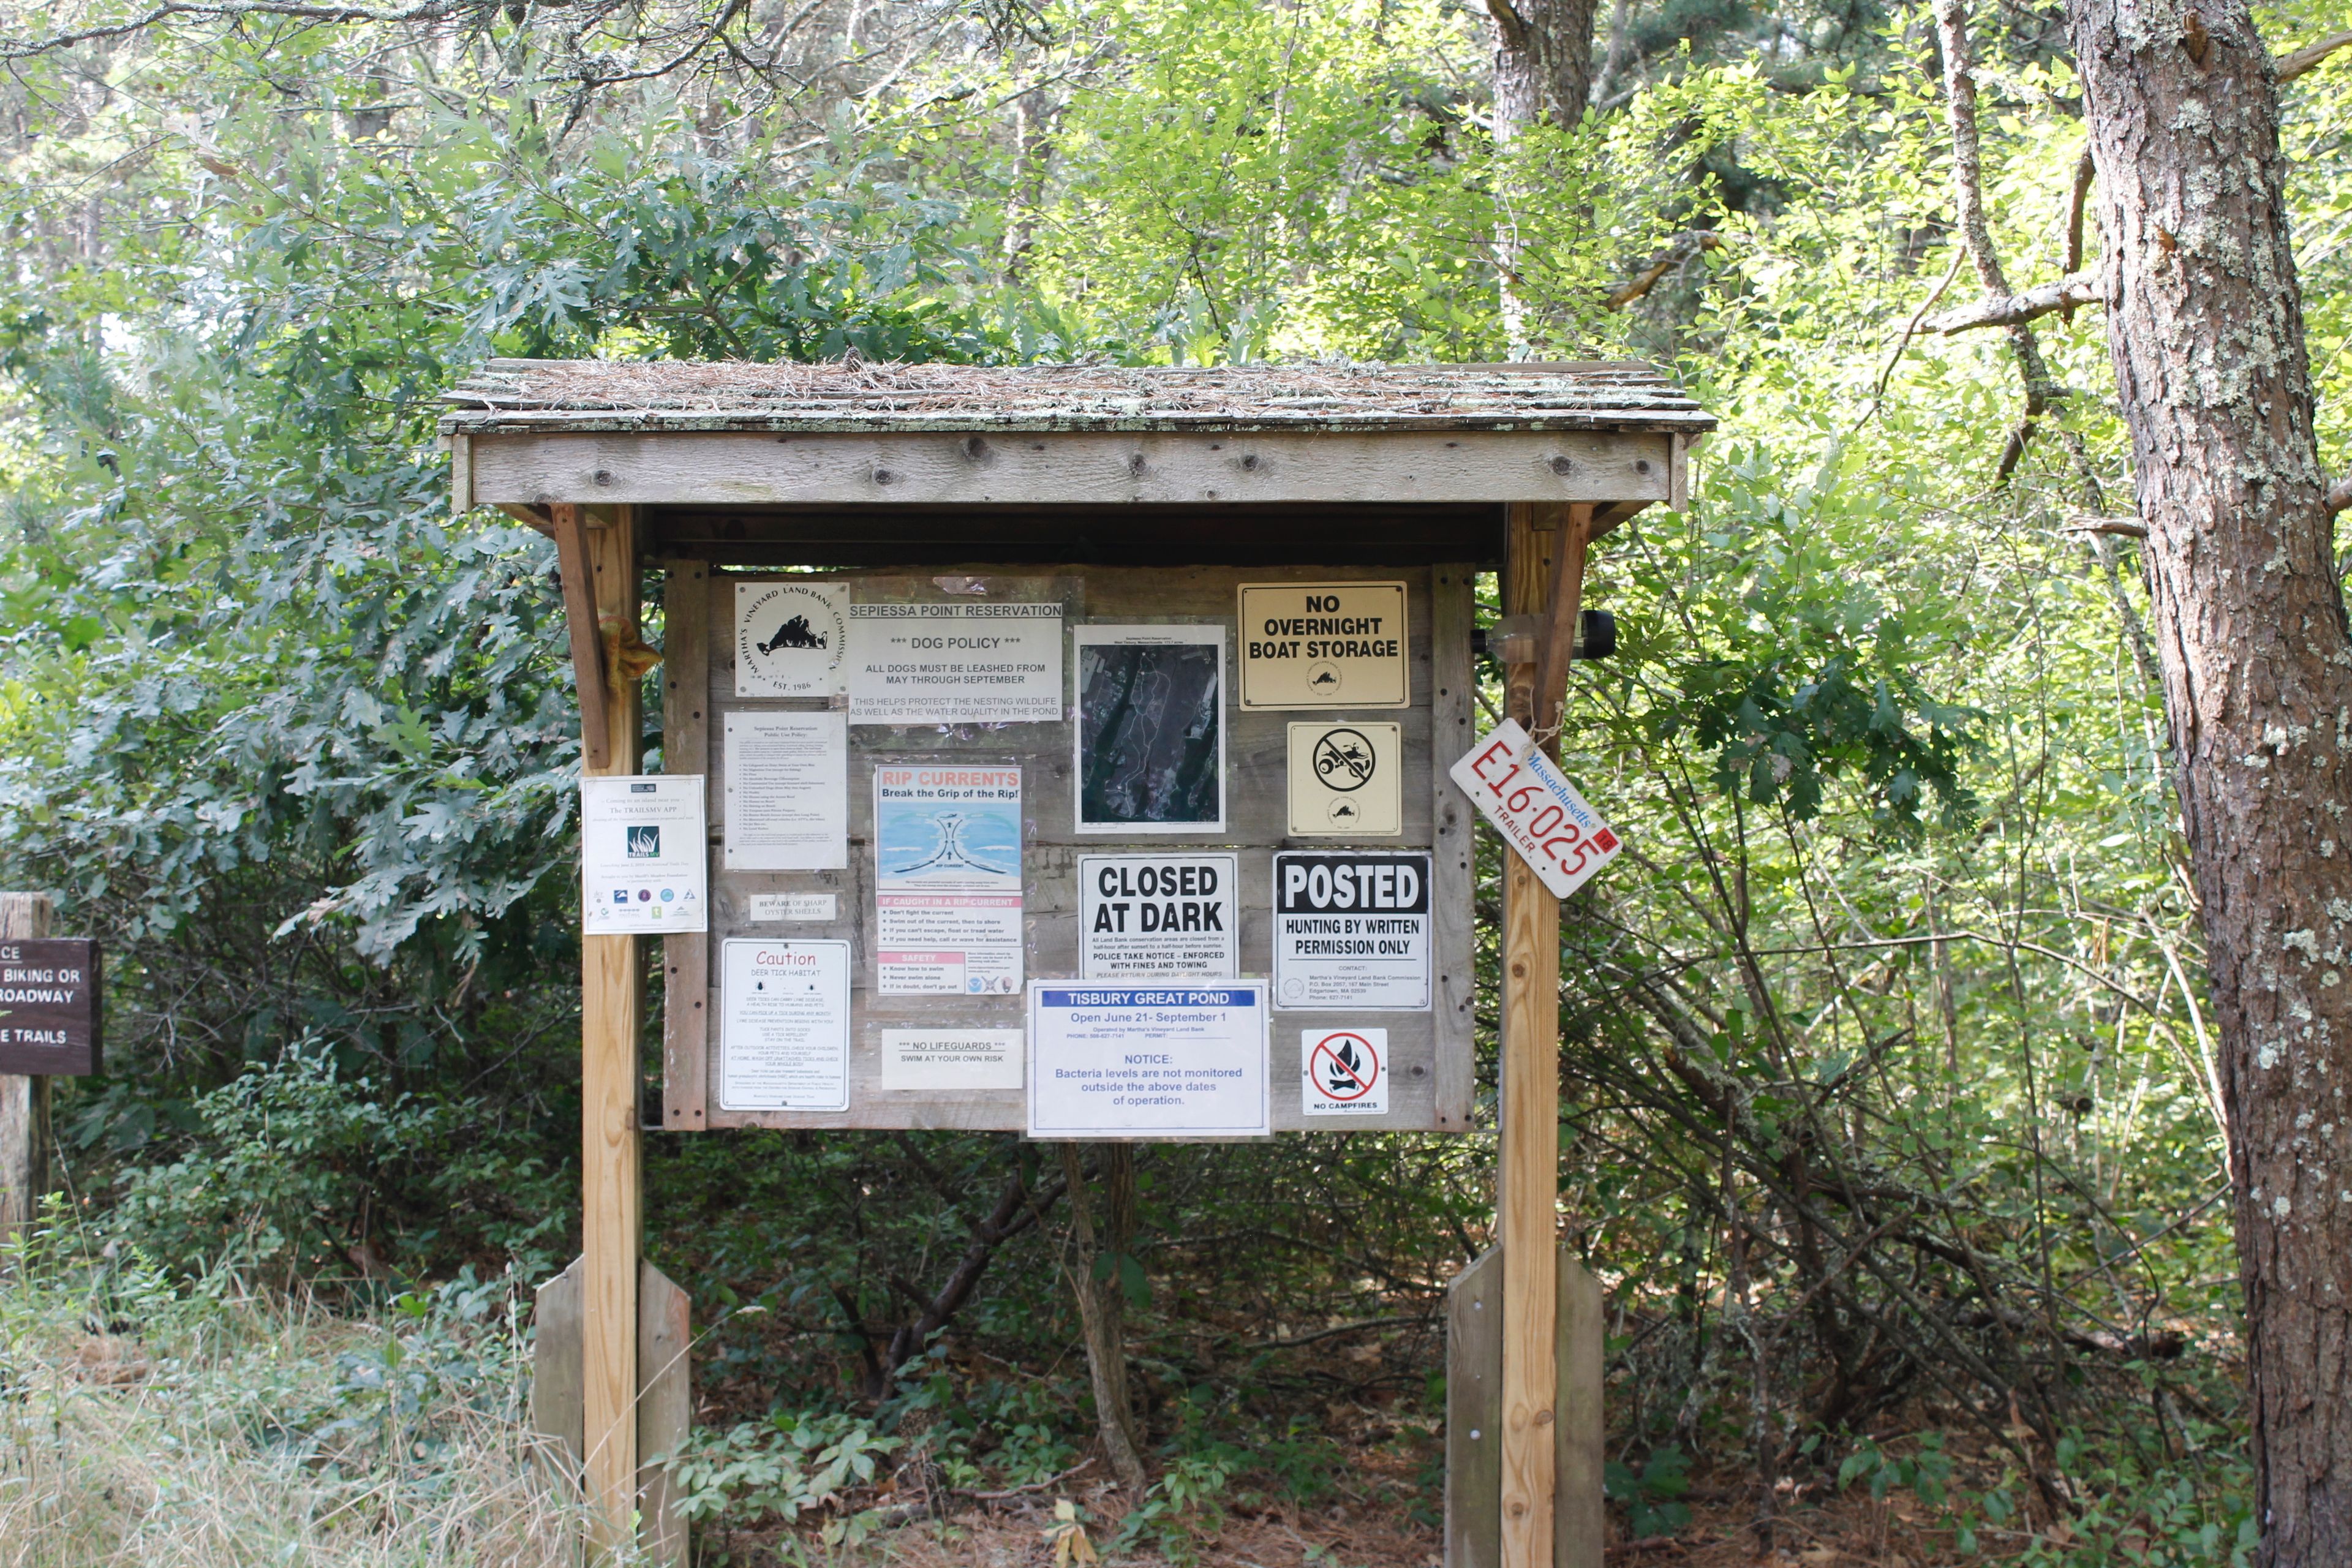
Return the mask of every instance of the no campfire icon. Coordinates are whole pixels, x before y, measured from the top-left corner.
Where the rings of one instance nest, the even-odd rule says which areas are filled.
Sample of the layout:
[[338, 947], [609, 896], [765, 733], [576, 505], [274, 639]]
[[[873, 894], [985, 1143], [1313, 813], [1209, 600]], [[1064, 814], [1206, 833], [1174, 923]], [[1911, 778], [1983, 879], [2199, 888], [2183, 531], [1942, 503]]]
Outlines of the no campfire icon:
[[1381, 1029], [1302, 1030], [1306, 1082], [1302, 1109], [1307, 1115], [1376, 1115], [1387, 1112], [1386, 1029]]

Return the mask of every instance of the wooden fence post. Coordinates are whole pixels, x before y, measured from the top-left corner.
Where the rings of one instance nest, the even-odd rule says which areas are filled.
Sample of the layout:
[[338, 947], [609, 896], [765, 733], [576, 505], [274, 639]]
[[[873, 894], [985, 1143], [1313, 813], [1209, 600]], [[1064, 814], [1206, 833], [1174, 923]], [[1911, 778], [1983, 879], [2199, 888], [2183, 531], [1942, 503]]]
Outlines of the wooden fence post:
[[[47, 1077], [0, 1073], [0, 1237], [11, 1237], [37, 1219], [40, 1202], [48, 1188], [47, 1155], [49, 1138], [50, 1082]], [[49, 895], [35, 893], [0, 893], [0, 939], [39, 939], [50, 936], [54, 907]]]
[[[583, 1385], [585, 1489], [594, 1531], [591, 1545], [607, 1554], [632, 1546], [637, 1505], [638, 1280], [642, 1235], [640, 1054], [643, 989], [637, 939], [634, 934], [583, 937]], [[600, 510], [583, 519], [595, 623], [590, 629], [600, 653], [635, 641], [639, 622], [639, 570], [632, 508]], [[630, 774], [639, 768], [640, 683], [607, 665], [602, 671], [603, 722], [583, 721], [583, 739], [602, 729], [609, 748], [603, 765], [583, 760], [584, 774]], [[583, 690], [583, 713], [596, 694]]]

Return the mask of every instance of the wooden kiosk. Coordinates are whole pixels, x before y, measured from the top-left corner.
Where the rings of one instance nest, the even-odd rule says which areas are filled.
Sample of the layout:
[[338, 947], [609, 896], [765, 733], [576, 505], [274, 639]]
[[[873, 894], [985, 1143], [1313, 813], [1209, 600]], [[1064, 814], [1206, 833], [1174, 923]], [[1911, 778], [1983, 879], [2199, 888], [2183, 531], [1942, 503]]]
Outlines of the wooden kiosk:
[[[1262, 1112], [1271, 1131], [1348, 1127], [1286, 1042], [1327, 1030], [1384, 1041], [1382, 1100], [1356, 1128], [1468, 1131], [1474, 1108], [1472, 810], [1446, 773], [1488, 726], [1474, 700], [1473, 583], [1499, 569], [1507, 615], [1490, 647], [1507, 663], [1509, 712], [1539, 736], [1559, 721], [1588, 546], [1646, 505], [1683, 506], [1690, 446], [1714, 421], [1650, 366], [1622, 363], [1162, 369], [497, 362], [448, 395], [455, 507], [498, 506], [553, 537], [560, 559], [589, 779], [641, 772], [641, 678], [659, 665], [661, 773], [705, 777], [709, 929], [662, 936], [661, 1131], [747, 1126], [1041, 1128], [1023, 1078], [1025, 982], [1092, 977], [1123, 951], [1095, 939], [1119, 856], [1222, 867], [1232, 927], [1205, 917], [1237, 981], [1274, 973]], [[1582, 1321], [1564, 1409], [1557, 1239], [1558, 902], [1507, 849], [1498, 1245], [1455, 1289], [1449, 1387], [1448, 1562], [1520, 1568], [1601, 1563], [1597, 1292]], [[684, 1544], [640, 1471], [640, 1394], [660, 1354], [683, 1362], [684, 1302], [643, 1312], [640, 1261], [644, 938], [583, 937], [583, 1258], [565, 1275], [577, 1304], [579, 1455], [604, 1545], [639, 1525], [655, 1556], [682, 1562]], [[1018, 814], [1018, 883], [967, 951], [920, 952], [877, 844], [899, 821], [890, 779], [1004, 778]], [[1277, 856], [1303, 888], [1317, 856], [1426, 866], [1423, 1006], [1358, 1007], [1369, 991], [1316, 990], [1296, 942], [1276, 955]], [[881, 617], [922, 625], [956, 614], [1027, 616], [1028, 679], [1055, 684], [1048, 708], [901, 706], [869, 689], [761, 685], [778, 646], [880, 672]], [[1182, 782], [1185, 810], [1135, 807], [1085, 753], [1087, 670], [1108, 668], [1097, 645], [1186, 644], [1217, 682], [1184, 738], [1202, 762], [1135, 773]], [[722, 968], [770, 950], [845, 954], [843, 1041], [826, 1089], [777, 1089], [737, 1029]], [[813, 763], [847, 774], [808, 835], [849, 847], [834, 866], [777, 846], [802, 830], [747, 826], [745, 799], [765, 788], [763, 825], [801, 809], [751, 773], [782, 735], [844, 735]], [[1390, 688], [1311, 641], [1295, 669], [1268, 662], [1276, 633], [1375, 626], [1402, 630]], [[915, 1047], [938, 1036], [1003, 1045], [992, 1065], [942, 1067]], [[642, 642], [646, 572], [662, 573], [660, 653]], [[803, 607], [771, 635], [753, 617], [772, 589]], [[1386, 794], [1317, 795], [1360, 772]], [[943, 828], [929, 864], [963, 854]], [[683, 1385], [657, 1400], [683, 1422]]]

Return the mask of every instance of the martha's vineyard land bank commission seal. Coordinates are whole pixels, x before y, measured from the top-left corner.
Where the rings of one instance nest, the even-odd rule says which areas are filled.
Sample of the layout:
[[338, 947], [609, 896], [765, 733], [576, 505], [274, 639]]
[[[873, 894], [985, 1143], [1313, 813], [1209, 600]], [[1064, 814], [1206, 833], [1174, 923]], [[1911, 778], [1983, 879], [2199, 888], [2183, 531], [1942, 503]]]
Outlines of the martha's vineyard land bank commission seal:
[[844, 690], [845, 619], [839, 588], [771, 580], [739, 582], [736, 586], [736, 695], [742, 697], [828, 696]]

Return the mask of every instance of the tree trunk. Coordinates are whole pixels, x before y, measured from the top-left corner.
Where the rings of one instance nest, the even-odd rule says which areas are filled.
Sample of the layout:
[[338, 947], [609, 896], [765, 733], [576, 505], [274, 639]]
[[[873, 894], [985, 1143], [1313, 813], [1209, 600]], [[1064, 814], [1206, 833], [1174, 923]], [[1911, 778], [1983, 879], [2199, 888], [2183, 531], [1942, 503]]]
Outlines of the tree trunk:
[[1124, 1299], [1119, 1273], [1135, 1229], [1134, 1149], [1124, 1142], [1101, 1145], [1105, 1222], [1097, 1233], [1077, 1143], [1064, 1143], [1061, 1147], [1078, 1253], [1071, 1281], [1079, 1308], [1100, 1439], [1113, 1471], [1132, 1504], [1140, 1502], [1149, 1482], [1134, 1424], [1123, 1333]]
[[[1570, 129], [1581, 121], [1591, 99], [1596, 0], [1486, 0], [1493, 28], [1493, 132], [1497, 144], [1507, 147], [1527, 128], [1544, 124]], [[1507, 211], [1497, 225], [1496, 247], [1502, 314], [1513, 358], [1525, 357], [1531, 348], [1528, 315], [1518, 276], [1522, 247]]]
[[1494, 36], [1494, 130], [1497, 142], [1511, 142], [1521, 129], [1541, 123], [1571, 129], [1580, 121], [1590, 101], [1596, 0], [1488, 0]]
[[2107, 263], [2108, 337], [2133, 449], [2152, 582], [2154, 620], [2186, 830], [2207, 938], [2231, 1140], [2238, 1244], [2246, 1300], [2262, 1563], [2315, 1567], [2352, 1563], [2352, 1400], [2344, 1396], [2352, 1328], [2352, 635], [2331, 559], [2332, 531], [2313, 431], [2313, 395], [2289, 235], [2272, 64], [2242, 0], [2068, 0], [2071, 31], [2086, 92]]

